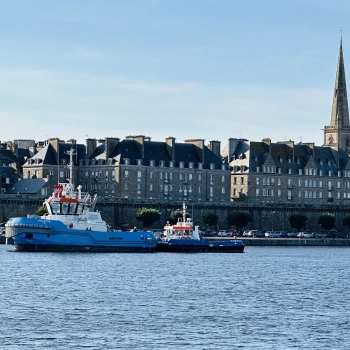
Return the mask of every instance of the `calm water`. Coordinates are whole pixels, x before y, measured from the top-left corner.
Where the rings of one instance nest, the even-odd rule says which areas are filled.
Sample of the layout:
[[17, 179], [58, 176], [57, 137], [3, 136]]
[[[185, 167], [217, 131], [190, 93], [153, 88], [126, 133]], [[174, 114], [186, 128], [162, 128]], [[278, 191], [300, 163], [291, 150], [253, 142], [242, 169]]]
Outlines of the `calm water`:
[[233, 349], [350, 349], [349, 277], [350, 273], [350, 248], [306, 247], [246, 247], [245, 254], [174, 254], [168, 253], [138, 254], [34, 253], [12, 252], [10, 246], [0, 245], [1, 267], [0, 272], [1, 314], [0, 348], [15, 349]]

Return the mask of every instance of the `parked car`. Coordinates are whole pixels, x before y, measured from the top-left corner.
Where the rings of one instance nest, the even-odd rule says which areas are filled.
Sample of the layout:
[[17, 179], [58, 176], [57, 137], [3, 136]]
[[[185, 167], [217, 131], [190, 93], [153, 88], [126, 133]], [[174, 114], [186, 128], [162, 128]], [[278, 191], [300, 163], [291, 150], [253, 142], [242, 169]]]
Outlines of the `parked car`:
[[248, 230], [244, 230], [242, 235], [245, 236], [249, 236], [249, 232], [251, 231]]
[[261, 232], [257, 230], [250, 230], [246, 235], [249, 237], [261, 237], [263, 236]]
[[288, 238], [297, 238], [298, 232], [288, 232], [287, 235]]
[[223, 237], [227, 237], [228, 235], [227, 231], [225, 230], [221, 230], [218, 232], [218, 236]]
[[238, 237], [239, 235], [239, 234], [236, 230], [232, 230], [230, 233], [230, 236], [233, 237]]
[[297, 238], [312, 238], [311, 235], [311, 233], [307, 232], [299, 232], [297, 236]]
[[278, 238], [280, 237], [280, 233], [278, 232], [269, 231], [265, 232], [265, 237], [268, 238]]

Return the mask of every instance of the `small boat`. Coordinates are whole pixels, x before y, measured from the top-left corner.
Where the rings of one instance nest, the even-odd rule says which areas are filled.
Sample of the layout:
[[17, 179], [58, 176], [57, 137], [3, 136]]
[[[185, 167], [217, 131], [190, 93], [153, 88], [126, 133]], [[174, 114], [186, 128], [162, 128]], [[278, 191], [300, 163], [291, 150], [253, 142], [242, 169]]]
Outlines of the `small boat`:
[[20, 251], [58, 251], [81, 252], [151, 252], [155, 250], [158, 241], [151, 231], [112, 231], [101, 217], [100, 212], [94, 210], [97, 199], [96, 194], [93, 198], [87, 193], [81, 192], [81, 185], [75, 190], [72, 182], [73, 174], [73, 149], [67, 152], [70, 156], [70, 176], [68, 183], [60, 183], [54, 186], [55, 190], [51, 197], [44, 201], [48, 213], [42, 216], [30, 215], [26, 217], [18, 217], [9, 219], [5, 226], [6, 243], [12, 245], [15, 250]]
[[156, 249], [159, 252], [207, 252], [209, 249], [209, 241], [205, 240], [201, 240], [199, 233], [199, 226], [194, 226], [191, 218], [186, 218], [186, 206], [184, 202], [183, 207], [183, 213], [182, 218], [180, 217], [175, 225], [170, 225], [169, 222], [165, 225], [164, 230], [163, 237], [159, 239]]

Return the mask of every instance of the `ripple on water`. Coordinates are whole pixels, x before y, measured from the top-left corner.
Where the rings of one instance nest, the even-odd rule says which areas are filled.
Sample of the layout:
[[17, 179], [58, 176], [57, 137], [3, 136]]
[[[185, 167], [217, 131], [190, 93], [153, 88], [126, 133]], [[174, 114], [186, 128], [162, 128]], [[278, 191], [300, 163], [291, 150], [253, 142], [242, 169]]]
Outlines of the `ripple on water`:
[[247, 247], [244, 254], [92, 254], [66, 253], [11, 253], [8, 246], [0, 246], [2, 266], [0, 271], [3, 306], [1, 310], [2, 330], [0, 337], [0, 347], [15, 349], [40, 349], [44, 348], [65, 349], [236, 349], [345, 349], [344, 344], [350, 344], [348, 332], [349, 316], [347, 312], [347, 278], [349, 271], [348, 249], [318, 247]]

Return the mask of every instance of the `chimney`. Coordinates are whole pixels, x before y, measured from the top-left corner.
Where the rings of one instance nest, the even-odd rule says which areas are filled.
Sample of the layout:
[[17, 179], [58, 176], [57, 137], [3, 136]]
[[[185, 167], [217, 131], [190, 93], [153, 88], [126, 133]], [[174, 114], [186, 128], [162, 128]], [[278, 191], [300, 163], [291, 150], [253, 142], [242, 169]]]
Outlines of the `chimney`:
[[106, 160], [109, 158], [111, 158], [111, 156], [114, 150], [118, 144], [119, 142], [119, 138], [110, 137], [106, 137], [105, 146]]
[[56, 154], [56, 160], [58, 163], [59, 155], [59, 147], [60, 139], [58, 138], [50, 138], [48, 141], [54, 149]]
[[198, 156], [201, 162], [204, 162], [204, 139], [188, 139], [190, 140], [185, 140], [185, 143], [192, 144], [194, 145]]
[[167, 137], [166, 140], [166, 147], [170, 157], [173, 162], [175, 159], [175, 138], [173, 137]]
[[127, 136], [126, 139], [133, 140], [137, 143], [137, 146], [142, 158], [144, 158], [144, 142], [146, 140], [144, 139], [149, 140], [149, 138], [144, 136], [145, 135], [138, 135], [136, 136]]
[[86, 148], [87, 158], [89, 159], [94, 152], [96, 148], [97, 144], [97, 143], [96, 139], [95, 139], [90, 138], [86, 139]]
[[209, 149], [220, 159], [221, 158], [220, 149], [221, 142], [216, 140], [214, 141], [215, 140], [211, 141], [210, 141], [209, 145]]

